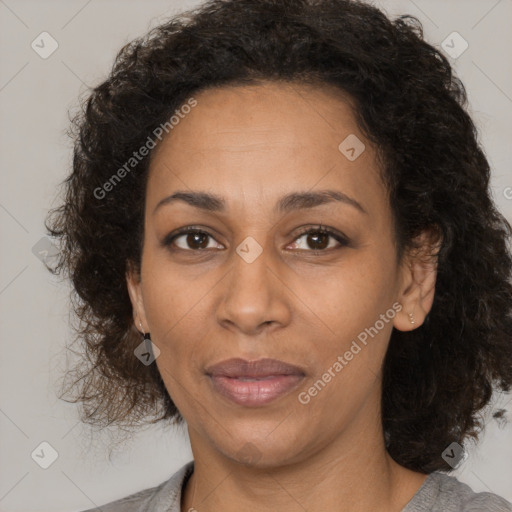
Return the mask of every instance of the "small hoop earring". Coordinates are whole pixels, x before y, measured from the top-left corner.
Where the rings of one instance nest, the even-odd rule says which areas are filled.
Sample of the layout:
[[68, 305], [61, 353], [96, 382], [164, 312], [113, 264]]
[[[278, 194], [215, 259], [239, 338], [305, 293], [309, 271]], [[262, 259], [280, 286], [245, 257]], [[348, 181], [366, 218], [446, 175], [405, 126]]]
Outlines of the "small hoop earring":
[[145, 332], [141, 322], [139, 320], [139, 324], [142, 334], [144, 340], [151, 341], [150, 335], [149, 331], [148, 333]]
[[148, 346], [148, 341], [151, 346], [151, 334], [150, 336], [149, 332], [144, 332], [144, 327], [142, 327], [142, 323], [139, 321], [140, 330], [142, 331], [142, 337]]
[[414, 316], [413, 313], [410, 313], [408, 314], [410, 321], [411, 324], [415, 324]]

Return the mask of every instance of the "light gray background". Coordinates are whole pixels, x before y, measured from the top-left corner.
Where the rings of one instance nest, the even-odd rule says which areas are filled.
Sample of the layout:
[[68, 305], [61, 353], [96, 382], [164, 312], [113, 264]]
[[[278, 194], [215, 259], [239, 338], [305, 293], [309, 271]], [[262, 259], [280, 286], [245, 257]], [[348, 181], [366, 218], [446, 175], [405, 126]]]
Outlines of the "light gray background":
[[[42, 222], [55, 197], [57, 184], [67, 175], [71, 159], [71, 145], [65, 134], [68, 124], [68, 109], [76, 107], [78, 97], [105, 77], [119, 48], [169, 16], [199, 2], [176, 0], [127, 1], [115, 0], [46, 1], [0, 0], [1, 67], [0, 72], [0, 156], [1, 160], [0, 225], [2, 240], [0, 274], [0, 328], [2, 347], [0, 379], [0, 511], [70, 511], [86, 509], [162, 482], [192, 457], [185, 432], [155, 427], [138, 434], [131, 443], [120, 445], [108, 460], [109, 432], [91, 442], [90, 432], [78, 422], [76, 406], [57, 399], [55, 379], [66, 363], [65, 344], [70, 339], [68, 287], [48, 274], [31, 249], [45, 235]], [[511, 129], [512, 125], [512, 73], [511, 44], [512, 0], [385, 0], [377, 3], [390, 14], [410, 13], [422, 20], [428, 41], [437, 46], [451, 33], [457, 30], [470, 45], [458, 59], [450, 59], [468, 89], [471, 111], [479, 127], [481, 140], [493, 168], [493, 192], [499, 208], [512, 221]], [[478, 491], [490, 490], [512, 500], [512, 425], [502, 427], [490, 418], [479, 446], [470, 446], [470, 456], [455, 474]], [[58, 453], [58, 459], [45, 471], [35, 463], [30, 454], [43, 440], [51, 444]], [[60, 46], [48, 59], [42, 59], [31, 47], [31, 43], [42, 31], [48, 31]], [[508, 408], [507, 418], [511, 420], [512, 403], [509, 395], [496, 398]]]

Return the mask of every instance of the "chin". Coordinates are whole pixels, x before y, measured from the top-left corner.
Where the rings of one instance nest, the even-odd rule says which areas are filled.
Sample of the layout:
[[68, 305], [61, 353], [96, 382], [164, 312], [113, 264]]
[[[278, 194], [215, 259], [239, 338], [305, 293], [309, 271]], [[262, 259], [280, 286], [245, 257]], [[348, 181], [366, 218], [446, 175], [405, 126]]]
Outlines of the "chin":
[[286, 432], [282, 435], [271, 438], [267, 433], [272, 431], [272, 429], [263, 429], [255, 433], [244, 435], [240, 433], [233, 433], [229, 446], [219, 443], [220, 450], [229, 458], [245, 466], [260, 469], [266, 469], [278, 467], [294, 462], [300, 457], [301, 447], [297, 441], [297, 437]]

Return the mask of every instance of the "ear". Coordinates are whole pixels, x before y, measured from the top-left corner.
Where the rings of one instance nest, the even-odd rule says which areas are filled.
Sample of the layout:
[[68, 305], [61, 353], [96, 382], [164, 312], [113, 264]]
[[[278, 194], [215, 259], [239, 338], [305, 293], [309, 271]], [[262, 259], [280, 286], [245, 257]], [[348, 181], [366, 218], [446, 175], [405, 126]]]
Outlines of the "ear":
[[144, 332], [149, 332], [149, 328], [147, 323], [143, 300], [142, 296], [140, 271], [136, 270], [133, 264], [129, 263], [127, 266], [126, 277], [127, 286], [132, 306], [134, 323], [137, 330], [141, 331], [141, 325]]
[[424, 231], [414, 239], [414, 246], [404, 256], [401, 266], [401, 283], [397, 300], [402, 305], [402, 309], [398, 312], [394, 319], [394, 327], [402, 331], [410, 331], [422, 325], [433, 304], [437, 274], [438, 255], [442, 241], [442, 236], [437, 226]]

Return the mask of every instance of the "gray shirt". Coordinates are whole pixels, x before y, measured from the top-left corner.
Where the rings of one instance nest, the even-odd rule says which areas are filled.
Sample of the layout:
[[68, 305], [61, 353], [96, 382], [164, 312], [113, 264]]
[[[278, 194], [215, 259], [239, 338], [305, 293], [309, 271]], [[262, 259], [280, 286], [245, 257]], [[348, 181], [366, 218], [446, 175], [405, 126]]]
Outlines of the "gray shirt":
[[[434, 472], [429, 475], [413, 497], [401, 512], [512, 512], [512, 504], [497, 495], [488, 492], [476, 493], [467, 485], [461, 482], [454, 477], [438, 472]], [[156, 487], [144, 490], [108, 504], [85, 512], [180, 512], [181, 495], [182, 489], [193, 471], [194, 464], [192, 460], [180, 469], [168, 480]]]

